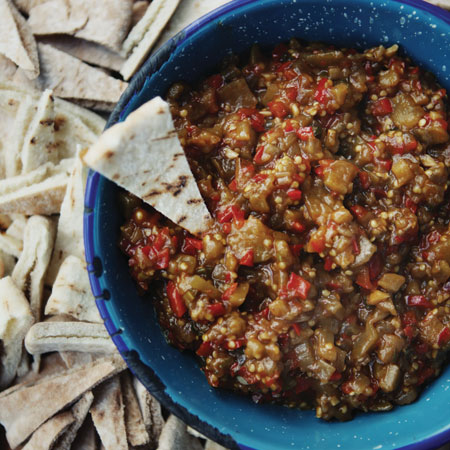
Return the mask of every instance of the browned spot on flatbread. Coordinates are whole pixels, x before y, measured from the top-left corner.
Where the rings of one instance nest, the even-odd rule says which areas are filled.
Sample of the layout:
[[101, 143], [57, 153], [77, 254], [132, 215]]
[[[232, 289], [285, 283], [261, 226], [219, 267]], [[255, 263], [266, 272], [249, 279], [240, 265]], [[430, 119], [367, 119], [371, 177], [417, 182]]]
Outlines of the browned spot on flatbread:
[[113, 180], [116, 180], [120, 178], [120, 174], [114, 174], [112, 177]]
[[190, 199], [186, 202], [189, 204], [198, 204], [202, 202], [202, 200], [200, 199]]
[[55, 131], [57, 131], [65, 124], [66, 120], [64, 117], [58, 116], [56, 116], [54, 122], [54, 127]]
[[157, 190], [152, 190], [154, 191], [151, 191], [147, 194], [143, 196], [143, 198], [147, 198], [157, 196], [162, 194], [162, 192]]
[[181, 224], [183, 222], [187, 219], [187, 216], [181, 216], [177, 221], [177, 223]]
[[180, 194], [184, 188], [186, 186], [188, 177], [184, 175], [180, 175], [173, 185], [172, 183], [162, 183], [165, 189], [173, 195], [176, 196]]
[[51, 119], [47, 119], [46, 120], [42, 120], [41, 119], [40, 124], [44, 126], [49, 126], [53, 125], [54, 121]]
[[30, 143], [34, 145], [36, 142], [36, 137], [33, 137], [30, 141]]
[[114, 156], [114, 152], [111, 150], [109, 150], [105, 152], [105, 157], [108, 159], [112, 158]]
[[160, 107], [157, 112], [157, 114], [164, 114], [165, 112], [163, 108], [161, 107]]

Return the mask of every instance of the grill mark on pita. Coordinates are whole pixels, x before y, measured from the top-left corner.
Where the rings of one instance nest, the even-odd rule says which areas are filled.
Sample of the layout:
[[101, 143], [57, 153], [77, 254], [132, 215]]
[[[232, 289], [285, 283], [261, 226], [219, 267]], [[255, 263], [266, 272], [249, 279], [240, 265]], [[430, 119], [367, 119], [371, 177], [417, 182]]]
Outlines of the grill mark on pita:
[[197, 204], [202, 203], [202, 200], [200, 199], [190, 199], [186, 202], [189, 204]]
[[187, 176], [183, 175], [179, 175], [178, 179], [174, 184], [168, 183], [162, 183], [166, 190], [172, 194], [172, 195], [177, 196], [180, 194], [185, 187], [187, 183]]
[[169, 139], [176, 135], [176, 131], [174, 130], [172, 131], [171, 131], [164, 136], [157, 138], [153, 139], [153, 142], [161, 141]]
[[143, 196], [144, 200], [146, 198], [157, 196], [162, 194], [162, 192], [157, 190], [152, 190], [154, 191], [151, 191], [147, 194]]
[[40, 123], [41, 125], [46, 126], [52, 126], [54, 122], [52, 119], [44, 119], [46, 120], [41, 120]]
[[36, 137], [32, 137], [34, 138], [31, 138], [30, 142], [33, 146], [36, 142]]
[[54, 123], [54, 127], [55, 131], [59, 131], [60, 128], [64, 125], [66, 121], [64, 117], [57, 116], [59, 117], [55, 117]]
[[112, 177], [113, 180], [116, 180], [120, 178], [120, 174], [114, 174]]
[[187, 218], [188, 217], [184, 215], [182, 216], [178, 219], [177, 223], [180, 224], [186, 220]]

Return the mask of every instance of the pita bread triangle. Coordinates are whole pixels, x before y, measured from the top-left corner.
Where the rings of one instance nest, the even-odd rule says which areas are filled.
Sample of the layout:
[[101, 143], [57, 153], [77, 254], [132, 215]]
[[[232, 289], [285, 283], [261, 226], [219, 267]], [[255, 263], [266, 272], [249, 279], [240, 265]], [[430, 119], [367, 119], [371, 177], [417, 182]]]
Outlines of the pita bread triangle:
[[177, 224], [194, 234], [199, 234], [208, 229], [211, 218], [197, 185], [175, 130], [168, 104], [158, 96], [130, 114], [124, 122], [115, 125], [106, 131], [100, 138], [86, 153], [83, 157], [84, 162], [92, 168], [138, 197]]
[[20, 14], [10, 0], [0, 0], [0, 53], [10, 59], [20, 67], [25, 70], [30, 78], [36, 78], [39, 74], [39, 62], [37, 52], [36, 43], [32, 34], [25, 20]]

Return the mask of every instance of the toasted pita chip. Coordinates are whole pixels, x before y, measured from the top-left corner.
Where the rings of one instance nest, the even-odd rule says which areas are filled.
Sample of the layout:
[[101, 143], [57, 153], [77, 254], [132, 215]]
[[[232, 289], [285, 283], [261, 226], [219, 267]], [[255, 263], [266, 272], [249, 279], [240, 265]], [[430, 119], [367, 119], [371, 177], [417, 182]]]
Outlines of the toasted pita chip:
[[140, 198], [177, 224], [194, 234], [198, 234], [208, 229], [211, 218], [199, 190], [175, 130], [168, 104], [158, 97], [146, 103], [128, 116], [125, 122], [119, 123], [108, 129], [83, 157], [84, 162], [89, 166]]
[[33, 355], [57, 351], [72, 351], [94, 353], [115, 353], [116, 349], [104, 325], [84, 322], [38, 322], [28, 332], [25, 339], [25, 345], [28, 352]]
[[85, 393], [81, 399], [72, 407], [71, 412], [74, 418], [74, 421], [59, 439], [54, 448], [60, 450], [69, 450], [76, 436], [78, 431], [82, 425], [87, 416], [94, 399], [92, 392], [88, 391], [90, 392]]
[[120, 72], [125, 80], [129, 80], [141, 65], [150, 52], [151, 49], [157, 40], [164, 27], [172, 16], [181, 0], [153, 0], [142, 18], [130, 32], [122, 47], [123, 54], [128, 57]]
[[207, 440], [204, 449], [205, 450], [227, 450], [226, 448], [208, 439]]
[[161, 406], [157, 400], [149, 393], [136, 377], [133, 377], [133, 384], [137, 397], [146, 429], [150, 437], [150, 442], [158, 442], [161, 433], [165, 422], [162, 413]]
[[0, 371], [0, 389], [7, 387], [14, 378], [16, 374], [21, 357], [24, 337], [33, 323], [34, 319], [28, 302], [23, 294], [17, 287], [9, 276], [0, 280], [0, 339], [2, 342], [3, 351], [0, 355], [1, 370]]
[[74, 57], [91, 64], [110, 69], [118, 72], [126, 60], [118, 53], [108, 48], [96, 43], [70, 36], [60, 36], [55, 37], [53, 36], [45, 36], [40, 38], [39, 42], [50, 45]]
[[132, 17], [131, 24], [133, 28], [143, 17], [148, 8], [149, 4], [150, 3], [146, 0], [138, 0], [133, 3], [132, 10]]
[[203, 447], [201, 443], [187, 432], [186, 424], [175, 416], [171, 415], [164, 426], [158, 444], [158, 450], [177, 450], [182, 449], [199, 450], [203, 450]]
[[24, 214], [37, 215], [50, 215], [58, 213], [60, 210], [67, 186], [68, 177], [68, 173], [58, 173], [34, 185], [20, 188], [17, 191], [8, 193], [0, 196], [0, 213], [9, 213], [16, 212]]
[[12, 80], [17, 69], [17, 67], [15, 63], [14, 63], [8, 58], [0, 54], [0, 80], [4, 80], [8, 81]]
[[187, 426], [187, 432], [193, 436], [197, 438], [204, 439], [206, 440], [207, 439], [204, 435], [193, 428], [189, 426]]
[[27, 223], [24, 234], [24, 249], [13, 271], [12, 277], [16, 285], [21, 289], [27, 292], [33, 314], [38, 321], [41, 317], [42, 307], [44, 277], [49, 263], [53, 247], [55, 232], [54, 223], [48, 218], [40, 216], [32, 216]]
[[[87, 170], [82, 164], [81, 159], [77, 157], [75, 164], [71, 173], [66, 192], [61, 208], [54, 251], [47, 276], [47, 284], [53, 284], [63, 261], [70, 255], [77, 257], [79, 261], [84, 261], [83, 221], [84, 203], [84, 192], [87, 176]], [[73, 264], [75, 268], [78, 268], [78, 273], [80, 273], [79, 267], [74, 260], [70, 260], [67, 264]], [[60, 275], [66, 279], [70, 280], [73, 278], [66, 276], [67, 271]], [[91, 298], [86, 295], [83, 300], [90, 303]], [[88, 288], [86, 292], [90, 294], [90, 287], [84, 283], [81, 285]], [[87, 281], [84, 275], [82, 280]], [[85, 311], [93, 311], [89, 309]]]
[[132, 0], [97, 0], [93, 2], [87, 2], [83, 0], [49, 0], [30, 9], [28, 22], [35, 35], [68, 34], [100, 44], [115, 50], [119, 50], [130, 26], [132, 10]]
[[[71, 369], [75, 367], [89, 364], [100, 358], [105, 357], [105, 354], [101, 353], [90, 353], [74, 351], [63, 351], [58, 353], [64, 362], [67, 368]], [[114, 353], [119, 357], [118, 350]]]
[[50, 450], [58, 438], [68, 429], [70, 425], [74, 423], [75, 419], [70, 410], [56, 415], [40, 426], [33, 434], [22, 450]]
[[23, 245], [22, 241], [18, 240], [18, 239], [8, 235], [5, 231], [4, 233], [0, 233], [0, 247], [2, 251], [9, 255], [19, 258], [21, 253], [23, 249]]
[[95, 399], [90, 411], [94, 425], [106, 450], [128, 450], [127, 438], [124, 417], [124, 408], [120, 380], [118, 376], [106, 381], [96, 388], [94, 392]]
[[[62, 374], [47, 378], [23, 388], [1, 393], [0, 398], [0, 421], [6, 429], [9, 445], [14, 448], [23, 442], [43, 423], [55, 414], [70, 404], [74, 402], [84, 394], [106, 379], [125, 369], [126, 365], [121, 358], [113, 357], [98, 360], [90, 365], [75, 369]], [[27, 405], [27, 409], [23, 409], [22, 405]]]
[[154, 48], [155, 51], [164, 43], [197, 19], [215, 9], [230, 1], [231, 0], [183, 0], [166, 26]]
[[27, 222], [27, 219], [25, 215], [17, 215], [8, 228], [6, 232], [8, 235], [19, 240], [19, 241], [23, 241], [26, 226]]
[[85, 420], [76, 437], [71, 447], [71, 450], [97, 450], [97, 437], [96, 433], [95, 428], [89, 415], [88, 415]]
[[85, 263], [75, 256], [68, 256], [61, 266], [56, 279], [54, 283], [51, 295], [47, 302], [45, 310], [45, 315], [51, 315], [64, 313], [69, 315], [75, 319], [82, 321], [103, 323], [97, 308], [90, 288], [89, 279]]
[[[6, 276], [10, 276], [14, 268], [16, 261], [14, 257], [10, 255], [5, 253], [1, 250], [0, 251], [0, 278], [2, 278]], [[1, 239], [0, 241], [0, 248], [1, 246]]]
[[0, 53], [7, 57], [19, 66], [25, 70], [30, 78], [36, 78], [39, 74], [39, 63], [35, 40], [27, 23], [17, 10], [10, 0], [0, 0]]
[[450, 10], [450, 1], [448, 0], [426, 0], [427, 2], [435, 5], [441, 7], [441, 8]]
[[129, 372], [124, 372], [121, 376], [121, 381], [123, 397], [125, 408], [125, 421], [128, 443], [133, 446], [140, 446], [148, 444], [150, 440], [150, 438], [145, 426], [139, 404], [133, 386], [131, 376]]
[[39, 78], [47, 89], [53, 89], [55, 95], [64, 98], [92, 101], [102, 103], [108, 102], [113, 103], [117, 102], [120, 96], [127, 86], [127, 83], [119, 80], [107, 75], [101, 70], [92, 67], [69, 55], [49, 45], [40, 43], [38, 47], [41, 64], [41, 74]]
[[6, 230], [11, 224], [13, 220], [11, 216], [9, 215], [4, 214], [0, 214], [0, 230]]
[[48, 162], [57, 163], [59, 160], [58, 148], [55, 141], [55, 133], [54, 129], [55, 117], [54, 101], [51, 90], [45, 90], [38, 103], [37, 111], [32, 120], [24, 139], [24, 145], [21, 153], [22, 167], [22, 172], [26, 173], [30, 172]]

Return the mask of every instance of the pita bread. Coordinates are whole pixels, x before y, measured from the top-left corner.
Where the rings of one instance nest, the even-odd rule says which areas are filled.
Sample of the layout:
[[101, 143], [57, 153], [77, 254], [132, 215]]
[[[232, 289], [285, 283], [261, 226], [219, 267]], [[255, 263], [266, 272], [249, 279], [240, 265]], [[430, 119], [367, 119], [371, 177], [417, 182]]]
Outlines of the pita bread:
[[98, 66], [113, 70], [118, 72], [122, 66], [125, 60], [120, 54], [108, 48], [96, 43], [70, 36], [65, 36], [61, 35], [56, 37], [52, 36], [45, 36], [40, 38], [39, 42], [50, 45], [55, 48], [83, 61]]
[[182, 449], [199, 450], [203, 450], [202, 443], [187, 433], [186, 424], [184, 423], [174, 415], [170, 415], [162, 431], [158, 444], [158, 450], [177, 450]]
[[27, 23], [17, 10], [10, 0], [0, 0], [0, 53], [11, 60], [24, 70], [31, 79], [36, 78], [39, 74], [39, 61], [35, 41], [31, 31]]
[[24, 234], [25, 232], [25, 228], [27, 223], [27, 219], [25, 215], [17, 215], [17, 216], [12, 222], [8, 228], [6, 232], [9, 236], [13, 237], [21, 241], [23, 241]]
[[128, 116], [125, 122], [119, 123], [108, 129], [83, 157], [84, 162], [89, 166], [140, 198], [177, 224], [194, 234], [198, 234], [208, 229], [211, 217], [202, 198], [175, 130], [168, 104], [158, 97], [143, 105]]
[[[68, 173], [58, 173], [34, 185], [22, 187], [15, 191], [0, 196], [0, 213], [10, 213], [15, 212], [32, 215], [48, 215], [57, 214], [60, 210], [67, 186], [68, 177]], [[8, 178], [6, 181], [12, 180]]]
[[163, 44], [187, 26], [204, 15], [230, 1], [231, 0], [183, 0], [168, 23], [164, 28], [164, 30], [155, 46], [154, 50], [156, 50]]
[[50, 450], [58, 438], [68, 429], [70, 425], [74, 423], [75, 419], [71, 411], [65, 411], [51, 418], [37, 429], [22, 450]]
[[132, 6], [132, 0], [97, 0], [93, 2], [82, 0], [50, 0], [32, 7], [29, 11], [29, 17], [28, 21], [32, 30], [35, 35], [67, 34], [97, 43], [118, 51], [128, 31], [131, 22]]
[[87, 416], [75, 439], [71, 447], [71, 450], [97, 450], [97, 438], [95, 428], [90, 417], [91, 416]]
[[23, 248], [23, 242], [9, 235], [5, 232], [6, 233], [0, 233], [0, 247], [2, 251], [8, 255], [15, 256], [13, 257], [19, 258]]
[[[16, 260], [13, 256], [7, 254], [1, 250], [0, 251], [0, 278], [3, 278], [5, 276], [10, 276], [14, 268]], [[0, 249], [1, 247], [1, 239], [0, 241]]]
[[133, 3], [132, 10], [132, 15], [131, 24], [133, 28], [142, 18], [144, 16], [146, 11], [149, 6], [149, 2], [146, 0], [138, 0]]
[[13, 218], [9, 215], [0, 214], [0, 230], [5, 230], [11, 225]]
[[104, 325], [84, 322], [38, 322], [28, 332], [25, 339], [25, 346], [28, 352], [33, 355], [57, 351], [72, 351], [94, 353], [115, 353], [116, 349]]
[[26, 13], [28, 15], [31, 8], [35, 6], [49, 0], [14, 0], [15, 5], [22, 11]]
[[50, 259], [53, 246], [55, 231], [54, 223], [48, 218], [40, 216], [32, 216], [27, 223], [24, 234], [24, 248], [14, 269], [12, 276], [15, 283], [22, 291], [26, 292], [30, 302], [32, 312], [37, 320], [40, 319], [42, 311], [43, 290], [44, 278]]
[[[54, 250], [47, 277], [47, 284], [53, 284], [63, 261], [70, 255], [77, 257], [79, 261], [84, 261], [83, 221], [84, 205], [84, 193], [88, 170], [83, 165], [81, 160], [78, 156], [71, 174], [66, 192], [61, 208]], [[84, 306], [87, 306], [91, 304], [90, 290], [89, 283], [86, 284], [86, 276], [83, 275], [82, 289], [87, 288], [86, 295], [83, 294]], [[80, 263], [74, 260], [70, 260], [67, 264], [72, 264], [78, 274], [80, 272]], [[72, 283], [73, 277], [66, 270], [60, 276]], [[91, 319], [92, 309], [87, 309], [79, 313], [88, 312]], [[74, 309], [69, 304], [70, 310]], [[52, 305], [48, 308], [54, 308]]]
[[147, 445], [150, 440], [149, 435], [146, 429], [135, 391], [134, 391], [131, 378], [129, 372], [124, 372], [121, 376], [121, 381], [123, 397], [125, 408], [125, 421], [128, 443], [134, 447], [137, 446]]
[[2, 79], [8, 81], [12, 80], [13, 77], [17, 69], [17, 67], [15, 63], [14, 63], [8, 58], [0, 54], [0, 79]]
[[150, 52], [151, 49], [180, 2], [180, 0], [153, 0], [142, 18], [130, 32], [122, 47], [123, 54], [128, 57], [120, 72], [125, 80], [129, 80], [141, 65]]
[[75, 438], [78, 431], [82, 425], [87, 416], [94, 399], [93, 393], [89, 391], [85, 393], [81, 399], [72, 407], [71, 412], [74, 418], [74, 421], [60, 438], [56, 444], [54, 448], [60, 450], [69, 450]]
[[157, 400], [151, 395], [137, 378], [133, 376], [133, 384], [139, 404], [146, 429], [150, 437], [150, 442], [158, 442], [161, 433], [165, 422], [162, 413], [161, 406]]
[[[71, 369], [75, 367], [89, 364], [100, 358], [104, 357], [104, 354], [96, 353], [90, 353], [75, 351], [63, 351], [58, 353], [64, 362], [67, 368]], [[115, 355], [120, 356], [117, 350]]]
[[437, 6], [441, 7], [441, 8], [450, 10], [450, 1], [448, 0], [425, 0], [428, 2]]
[[41, 73], [39, 78], [45, 88], [49, 89], [53, 89], [55, 95], [60, 97], [101, 103], [114, 103], [118, 101], [122, 93], [127, 88], [127, 83], [114, 78], [108, 75], [101, 70], [94, 68], [71, 56], [49, 45], [40, 43], [38, 47], [41, 64]]
[[35, 169], [48, 162], [57, 163], [59, 160], [58, 148], [55, 141], [55, 133], [54, 128], [55, 118], [54, 101], [51, 90], [45, 90], [38, 103], [37, 111], [32, 120], [25, 137], [24, 144], [21, 154], [22, 166], [22, 173], [27, 173]]
[[0, 373], [0, 389], [7, 387], [14, 378], [16, 374], [21, 357], [24, 337], [33, 323], [34, 319], [28, 302], [23, 294], [17, 287], [9, 276], [0, 280], [0, 339], [3, 343], [3, 351], [0, 355], [1, 368]]
[[94, 392], [95, 399], [90, 411], [94, 425], [106, 450], [128, 450], [127, 438], [124, 417], [124, 408], [120, 380], [117, 376], [106, 381], [96, 388]]
[[75, 256], [68, 256], [64, 261], [60, 268], [58, 275], [53, 285], [52, 293], [46, 304], [45, 311], [45, 315], [52, 315], [64, 313], [69, 315], [75, 319], [82, 321], [103, 323], [90, 288], [89, 279], [85, 263]]
[[205, 450], [227, 450], [226, 448], [208, 439], [206, 442], [204, 449]]
[[[98, 360], [94, 363], [62, 374], [47, 378], [41, 381], [11, 392], [5, 391], [0, 396], [0, 420], [7, 432], [6, 436], [10, 446], [14, 448], [23, 442], [43, 423], [55, 414], [70, 404], [74, 402], [84, 394], [106, 379], [125, 369], [126, 365], [121, 358], [113, 357]], [[29, 405], [25, 410], [22, 405]]]

